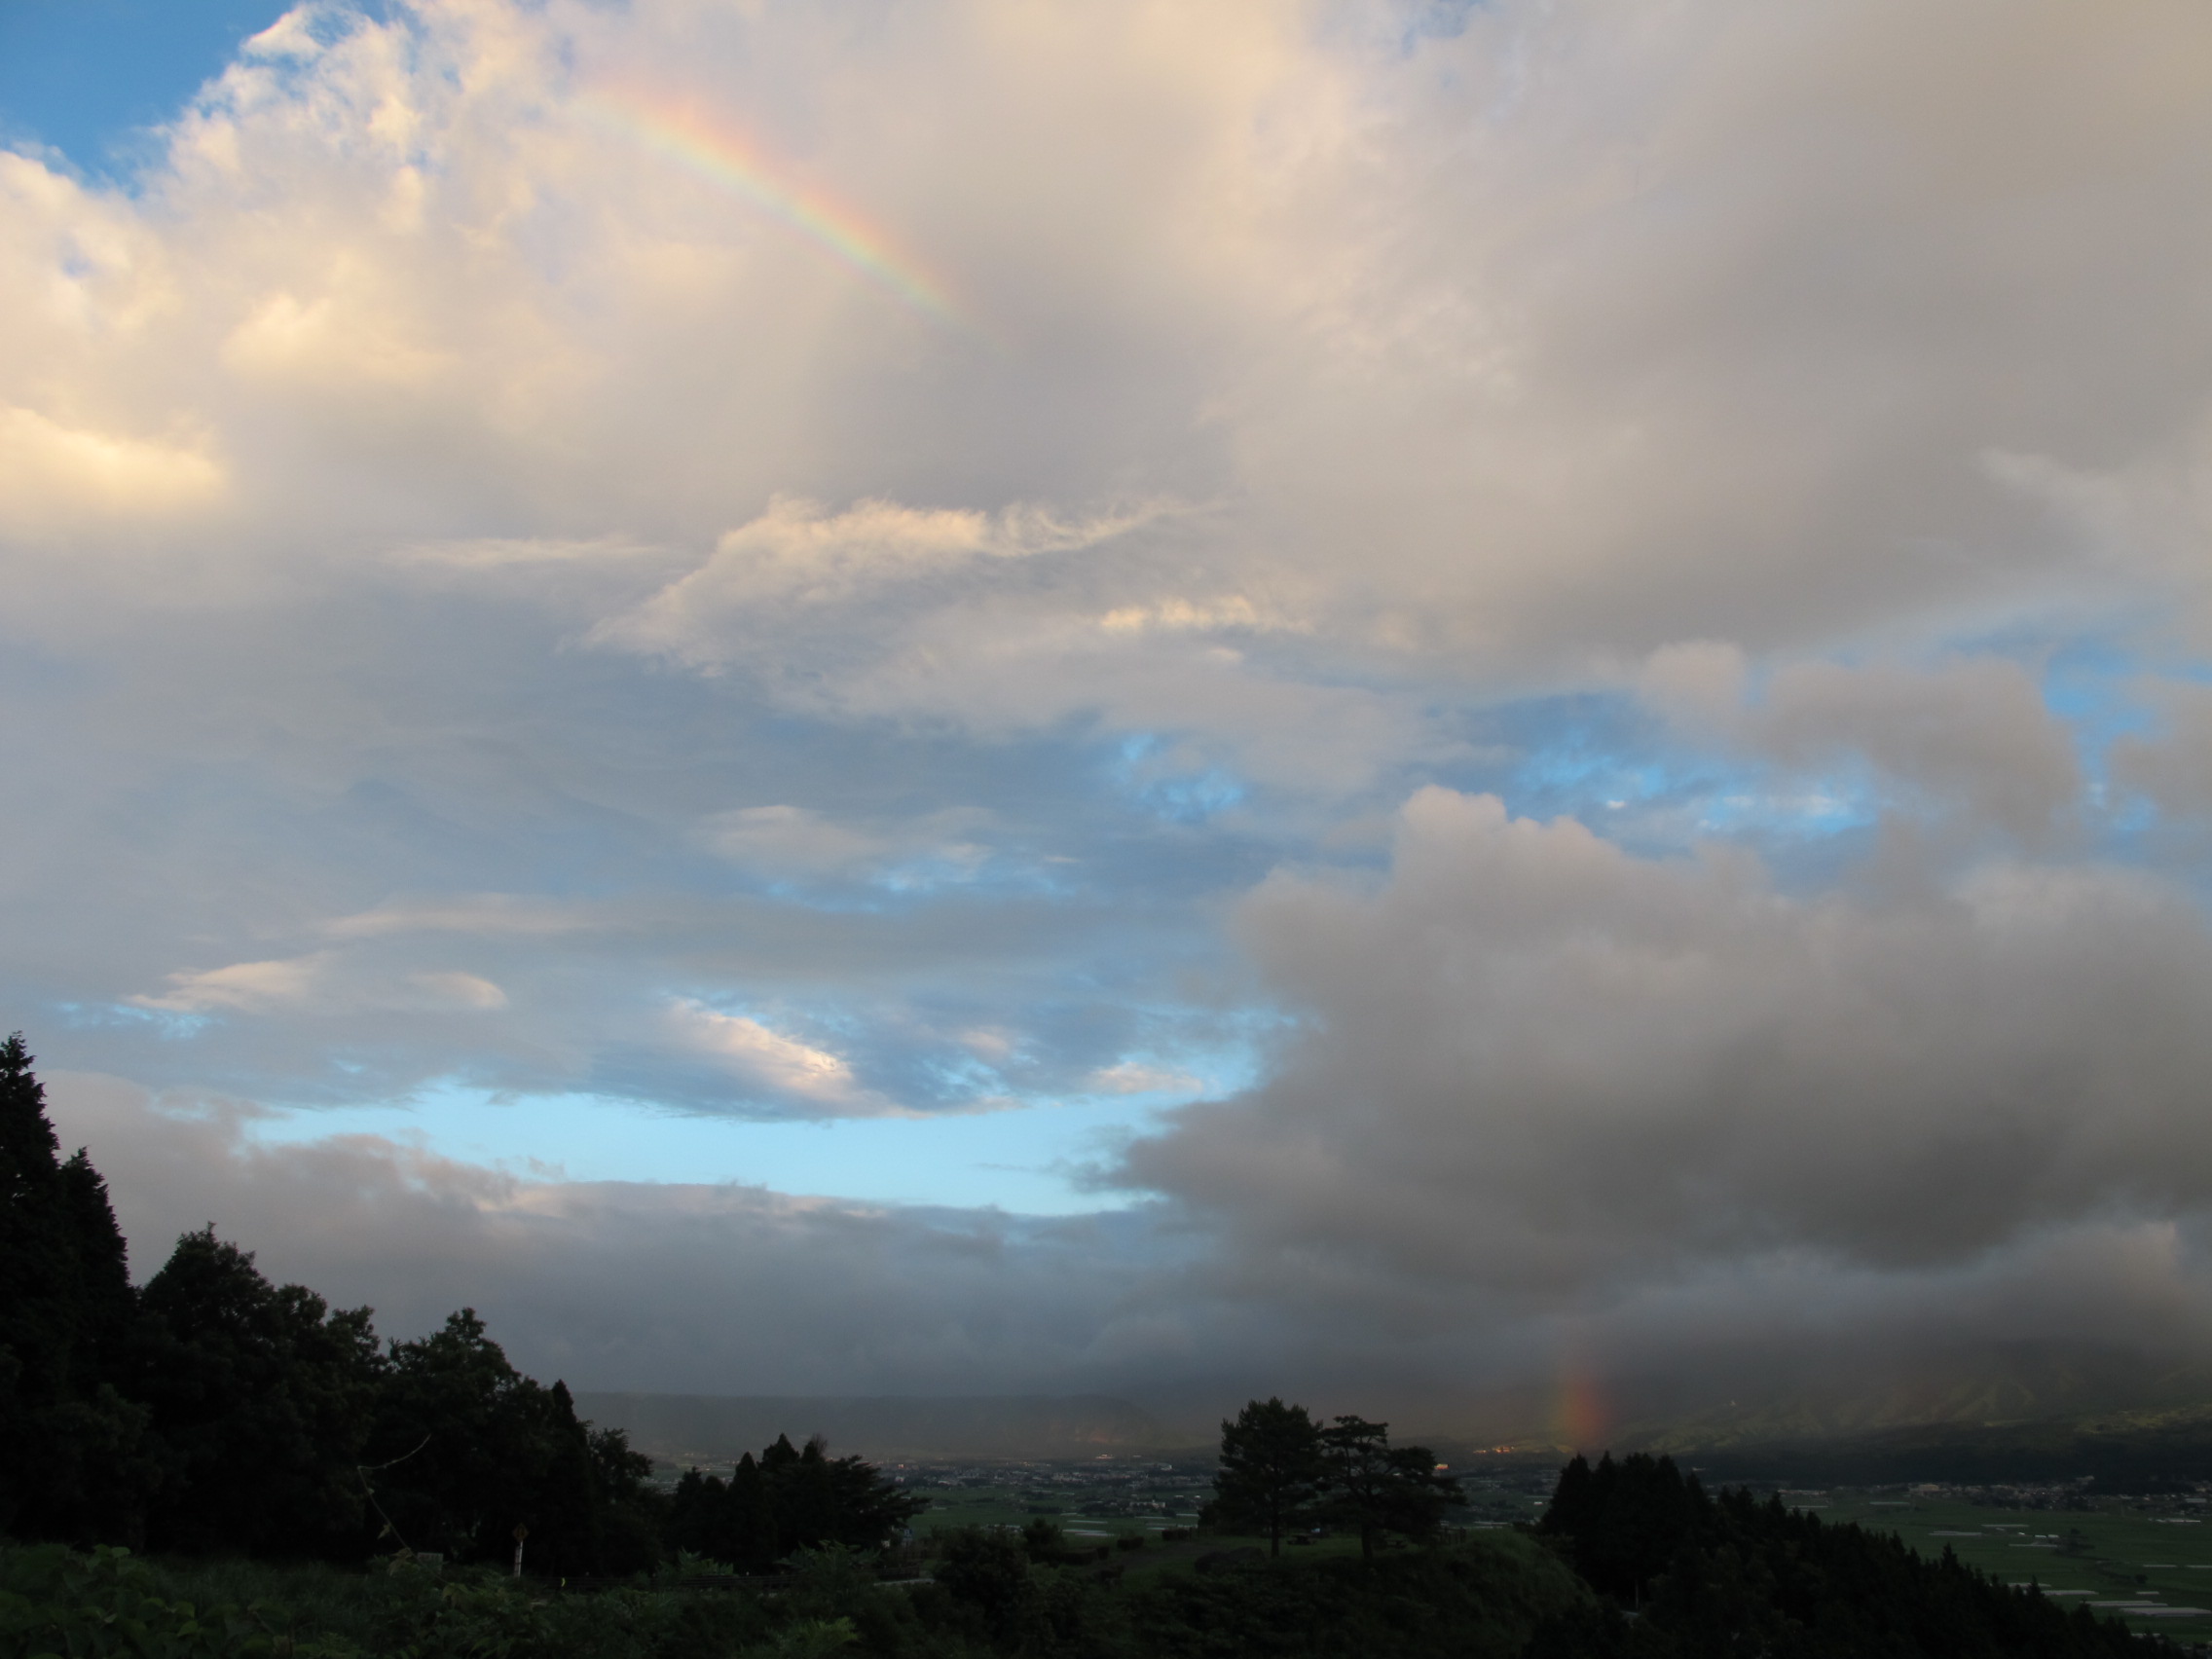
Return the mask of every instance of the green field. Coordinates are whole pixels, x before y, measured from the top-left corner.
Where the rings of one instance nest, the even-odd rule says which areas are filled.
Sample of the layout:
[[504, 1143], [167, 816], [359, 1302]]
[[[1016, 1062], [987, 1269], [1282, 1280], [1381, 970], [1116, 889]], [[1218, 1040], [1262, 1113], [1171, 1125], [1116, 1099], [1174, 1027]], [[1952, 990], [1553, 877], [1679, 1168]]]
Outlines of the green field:
[[1925, 1557], [1935, 1559], [1948, 1545], [1962, 1561], [1990, 1572], [2009, 1584], [2036, 1583], [2069, 1601], [2086, 1601], [2101, 1612], [2121, 1614], [2134, 1629], [2156, 1631], [2186, 1642], [2212, 1641], [2212, 1610], [2194, 1616], [2132, 1611], [2118, 1603], [2212, 1609], [2212, 1523], [2183, 1513], [2181, 1506], [2100, 1498], [2091, 1509], [2009, 1509], [1972, 1503], [1962, 1498], [1838, 1492], [1824, 1494], [1790, 1493], [1784, 1500], [1820, 1513], [1825, 1522], [1856, 1522], [1868, 1529], [1895, 1532]]
[[[926, 1493], [931, 1506], [913, 1522], [918, 1532], [964, 1526], [1022, 1526], [1039, 1515], [1040, 1508], [1014, 1492], [988, 1491], [971, 1493], [934, 1491]], [[1065, 1510], [1044, 1516], [1061, 1526], [1073, 1544], [1105, 1542], [1124, 1532], [1155, 1532], [1168, 1526], [1190, 1528], [1196, 1521], [1187, 1515], [1174, 1520], [1120, 1516], [1090, 1517]]]
[[[1169, 1542], [1159, 1536], [1164, 1530], [1194, 1530], [1195, 1518], [1186, 1512], [1173, 1518], [1091, 1517], [1069, 1512], [1045, 1517], [1060, 1525], [1071, 1548], [1110, 1544], [1125, 1532], [1145, 1535], [1144, 1547], [1127, 1551], [1117, 1549], [1109, 1560], [1125, 1577], [1140, 1578], [1161, 1571], [1191, 1570], [1198, 1557], [1218, 1551], [1267, 1545], [1264, 1537], [1213, 1531]], [[918, 1533], [953, 1527], [977, 1526], [1018, 1527], [1035, 1518], [1038, 1510], [1017, 1493], [1001, 1491], [968, 1493], [930, 1492], [931, 1506], [914, 1524]], [[1285, 1541], [1284, 1558], [1306, 1563], [1360, 1553], [1357, 1537], [1340, 1534], [1294, 1546]]]

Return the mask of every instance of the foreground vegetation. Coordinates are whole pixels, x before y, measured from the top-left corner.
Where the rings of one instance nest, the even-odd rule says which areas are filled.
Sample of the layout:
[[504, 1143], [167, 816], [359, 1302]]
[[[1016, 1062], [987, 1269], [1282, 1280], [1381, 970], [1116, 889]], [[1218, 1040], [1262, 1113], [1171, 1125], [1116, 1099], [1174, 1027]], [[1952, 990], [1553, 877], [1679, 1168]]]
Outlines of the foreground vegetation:
[[1637, 1459], [1570, 1470], [1541, 1529], [1493, 1530], [1361, 1556], [1295, 1550], [1272, 1561], [1258, 1547], [1140, 1577], [1060, 1558], [1051, 1528], [942, 1533], [926, 1580], [885, 1584], [866, 1556], [838, 1548], [797, 1553], [779, 1581], [725, 1579], [726, 1588], [703, 1588], [697, 1561], [588, 1594], [477, 1568], [436, 1573], [416, 1566], [375, 1570], [207, 1561], [143, 1563], [121, 1552], [37, 1546], [0, 1551], [0, 1659], [52, 1653], [347, 1659], [394, 1654], [431, 1659], [741, 1659], [841, 1654], [853, 1659], [1688, 1659], [1752, 1653], [1783, 1659], [2101, 1659], [2161, 1650], [2112, 1622], [2005, 1586], [1948, 1558], [1928, 1562], [1888, 1537], [1735, 1494], [1708, 1498], [1666, 1464]]
[[931, 1583], [882, 1586], [856, 1556], [833, 1550], [800, 1556], [790, 1585], [771, 1590], [619, 1589], [596, 1594], [554, 1593], [545, 1584], [467, 1571], [443, 1579], [419, 1571], [346, 1574], [328, 1568], [207, 1563], [148, 1565], [120, 1555], [19, 1548], [0, 1558], [0, 1656], [54, 1654], [296, 1655], [301, 1659], [528, 1655], [582, 1659], [703, 1659], [829, 1654], [903, 1659], [987, 1659], [1015, 1654], [1083, 1656], [1389, 1655], [1509, 1659], [1524, 1652], [1541, 1624], [1577, 1606], [1589, 1595], [1552, 1554], [1525, 1535], [1497, 1534], [1451, 1547], [1386, 1553], [1370, 1567], [1349, 1556], [1115, 1582], [1109, 1573], [1031, 1563], [1017, 1535], [981, 1533], [951, 1541]]

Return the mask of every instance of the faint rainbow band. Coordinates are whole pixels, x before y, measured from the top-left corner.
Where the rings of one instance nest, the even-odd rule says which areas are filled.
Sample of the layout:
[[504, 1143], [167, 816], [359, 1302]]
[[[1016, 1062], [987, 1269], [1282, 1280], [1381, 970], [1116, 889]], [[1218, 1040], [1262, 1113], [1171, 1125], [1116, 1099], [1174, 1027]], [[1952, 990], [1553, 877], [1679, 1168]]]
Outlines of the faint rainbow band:
[[619, 88], [602, 87], [580, 96], [577, 106], [599, 124], [618, 129], [653, 152], [736, 194], [935, 320], [968, 330], [976, 327], [952, 299], [944, 284], [885, 229], [868, 222], [858, 209], [793, 178], [789, 169], [777, 167], [725, 118], [711, 116], [691, 103], [645, 96]]

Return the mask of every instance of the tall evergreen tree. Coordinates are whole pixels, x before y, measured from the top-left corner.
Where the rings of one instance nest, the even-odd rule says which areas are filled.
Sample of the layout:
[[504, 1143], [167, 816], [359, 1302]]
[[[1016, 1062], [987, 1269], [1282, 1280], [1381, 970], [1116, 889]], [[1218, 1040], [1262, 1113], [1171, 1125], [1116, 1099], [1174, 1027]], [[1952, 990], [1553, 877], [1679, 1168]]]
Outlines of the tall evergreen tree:
[[1576, 1570], [1594, 1586], [1627, 1604], [1639, 1603], [1658, 1576], [1669, 1570], [1678, 1551], [1697, 1542], [1700, 1518], [1705, 1512], [1703, 1493], [1694, 1475], [1684, 1478], [1670, 1457], [1634, 1454], [1617, 1463], [1606, 1454], [1593, 1470], [1579, 1455], [1567, 1464], [1539, 1529], [1568, 1541]]
[[1310, 1512], [1324, 1475], [1321, 1431], [1303, 1405], [1286, 1405], [1277, 1396], [1265, 1401], [1251, 1400], [1234, 1421], [1223, 1419], [1212, 1517], [1227, 1526], [1262, 1531], [1270, 1538], [1271, 1555], [1279, 1555], [1281, 1533]]
[[683, 1474], [674, 1494], [669, 1520], [669, 1544], [751, 1571], [766, 1570], [793, 1551], [837, 1544], [865, 1552], [882, 1548], [928, 1501], [902, 1489], [857, 1456], [831, 1458], [819, 1435], [798, 1449], [782, 1435], [756, 1461], [750, 1454], [741, 1458], [728, 1482], [694, 1468]]
[[140, 1453], [146, 1414], [119, 1395], [112, 1380], [136, 1313], [124, 1245], [103, 1183], [83, 1150], [62, 1162], [32, 1057], [18, 1032], [0, 1044], [0, 1528], [25, 1536], [135, 1540], [149, 1470]]

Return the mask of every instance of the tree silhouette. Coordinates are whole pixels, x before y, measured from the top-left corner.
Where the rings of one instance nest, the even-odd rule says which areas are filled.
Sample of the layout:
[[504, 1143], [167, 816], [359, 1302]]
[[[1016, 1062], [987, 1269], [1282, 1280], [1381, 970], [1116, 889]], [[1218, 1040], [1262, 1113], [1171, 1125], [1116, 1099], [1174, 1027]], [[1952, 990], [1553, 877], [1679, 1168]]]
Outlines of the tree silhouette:
[[1321, 1431], [1302, 1405], [1285, 1405], [1278, 1396], [1250, 1401], [1234, 1421], [1223, 1420], [1213, 1515], [1225, 1524], [1264, 1531], [1270, 1538], [1271, 1554], [1279, 1555], [1281, 1531], [1310, 1512], [1324, 1475]]
[[0, 1532], [79, 1540], [141, 1537], [143, 1497], [153, 1476], [142, 1447], [147, 1413], [119, 1394], [111, 1381], [137, 1315], [123, 1243], [102, 1180], [82, 1149], [64, 1162], [24, 1041], [18, 1032], [0, 1044]]
[[1420, 1540], [1434, 1534], [1446, 1510], [1461, 1498], [1456, 1481], [1435, 1471], [1431, 1451], [1419, 1446], [1390, 1447], [1386, 1425], [1351, 1416], [1339, 1416], [1320, 1434], [1323, 1488], [1327, 1513], [1358, 1530], [1364, 1558], [1372, 1562], [1377, 1538], [1387, 1532]]
[[303, 1285], [275, 1286], [256, 1269], [254, 1257], [206, 1229], [186, 1235], [142, 1295], [144, 1318], [130, 1368], [130, 1392], [152, 1410], [152, 1441], [165, 1480], [149, 1520], [150, 1543], [167, 1549], [240, 1550], [260, 1554], [328, 1553], [358, 1536], [365, 1512], [355, 1468], [366, 1445], [386, 1369], [366, 1308], [334, 1311]]

